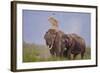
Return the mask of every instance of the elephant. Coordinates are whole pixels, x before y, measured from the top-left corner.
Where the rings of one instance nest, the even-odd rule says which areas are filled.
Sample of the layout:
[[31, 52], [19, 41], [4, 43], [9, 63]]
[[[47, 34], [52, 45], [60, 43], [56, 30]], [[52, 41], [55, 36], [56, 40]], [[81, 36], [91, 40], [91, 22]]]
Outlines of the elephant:
[[60, 31], [58, 31], [54, 29], [50, 29], [45, 33], [44, 38], [46, 42], [46, 45], [50, 48], [50, 52], [52, 56], [57, 56], [58, 57], [63, 56], [63, 53], [64, 49], [62, 45], [61, 46], [62, 42], [61, 44], [62, 36], [62, 35], [65, 33], [59, 30]]
[[67, 59], [71, 59], [71, 54], [73, 54], [73, 59], [75, 59], [78, 54], [81, 54], [81, 58], [83, 59], [85, 51], [86, 46], [85, 41], [84, 39], [76, 34], [72, 33], [70, 34], [66, 34], [63, 32], [59, 30], [60, 31], [56, 31], [55, 29], [50, 29], [45, 33], [44, 38], [46, 42], [46, 45], [50, 48], [50, 52], [52, 56], [64, 57], [62, 56], [67, 57], [69, 58]]
[[83, 59], [86, 47], [85, 40], [81, 37], [76, 34], [72, 33], [73, 34], [66, 34], [62, 36], [62, 40], [63, 46], [64, 44], [67, 49], [65, 51], [64, 49], [63, 56], [67, 56], [69, 60], [70, 58], [71, 60], [71, 54], [73, 54], [73, 59], [75, 59], [78, 54], [81, 54], [81, 59]]

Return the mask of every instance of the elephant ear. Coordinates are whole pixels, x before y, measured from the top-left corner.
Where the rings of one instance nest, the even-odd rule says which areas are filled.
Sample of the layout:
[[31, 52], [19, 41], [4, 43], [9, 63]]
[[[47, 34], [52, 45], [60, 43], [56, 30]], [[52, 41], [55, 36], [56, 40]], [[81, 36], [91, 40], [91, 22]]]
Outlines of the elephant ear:
[[68, 47], [71, 47], [73, 43], [73, 39], [71, 34], [66, 34], [65, 38], [65, 42]]
[[62, 44], [62, 37], [64, 34], [64, 32], [63, 32], [59, 30], [59, 31], [56, 32], [56, 35], [54, 40], [54, 44], [56, 48], [55, 49], [56, 51], [61, 52], [62, 48], [61, 50]]
[[59, 30], [60, 31], [56, 31], [55, 34], [54, 43], [59, 43], [57, 44], [61, 43], [62, 37], [64, 34], [64, 32], [63, 32]]

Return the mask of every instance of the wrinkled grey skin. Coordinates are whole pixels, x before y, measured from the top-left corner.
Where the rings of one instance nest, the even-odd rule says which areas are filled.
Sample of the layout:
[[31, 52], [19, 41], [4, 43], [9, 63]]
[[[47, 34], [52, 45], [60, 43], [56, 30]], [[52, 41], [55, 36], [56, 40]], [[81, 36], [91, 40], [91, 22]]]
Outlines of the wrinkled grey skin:
[[67, 58], [71, 59], [71, 54], [73, 54], [73, 59], [75, 59], [78, 54], [81, 54], [81, 58], [83, 59], [86, 47], [85, 40], [79, 36], [75, 34], [66, 34], [62, 36], [62, 40], [63, 44], [67, 49], [63, 52], [63, 55], [69, 57]]
[[46, 40], [46, 44], [50, 49], [50, 51], [51, 55], [56, 56], [63, 56], [63, 50], [64, 52], [63, 47], [61, 44], [62, 44], [61, 39], [62, 41], [62, 35], [65, 34], [61, 31], [57, 31], [54, 29], [49, 29], [44, 36], [45, 42]]
[[[45, 33], [44, 38], [46, 42], [46, 44], [50, 49], [50, 51], [51, 55], [56, 56], [63, 57], [61, 56], [69, 57], [67, 58], [71, 59], [71, 54], [73, 54], [73, 59], [75, 59], [78, 54], [81, 54], [81, 58], [83, 59], [85, 51], [86, 46], [85, 43], [84, 39], [79, 36], [75, 34], [65, 34], [61, 31], [57, 31], [53, 29], [50, 29]], [[66, 47], [66, 51], [65, 49]]]

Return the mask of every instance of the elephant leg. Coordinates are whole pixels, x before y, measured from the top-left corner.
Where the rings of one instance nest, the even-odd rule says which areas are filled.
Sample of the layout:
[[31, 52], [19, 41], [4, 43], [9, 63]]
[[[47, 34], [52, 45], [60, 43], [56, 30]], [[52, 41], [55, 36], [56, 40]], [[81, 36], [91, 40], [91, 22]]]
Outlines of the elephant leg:
[[55, 54], [54, 50], [52, 49], [50, 49], [50, 52], [53, 57]]
[[68, 50], [67, 52], [67, 56], [70, 61], [71, 59], [71, 50]]
[[74, 54], [73, 56], [73, 60], [75, 60], [77, 55], [78, 54]]
[[60, 56], [63, 57], [63, 53], [62, 51]]
[[60, 56], [60, 52], [58, 51], [56, 51], [56, 56], [59, 57]]
[[64, 51], [62, 48], [60, 55], [60, 57], [63, 57]]
[[85, 51], [85, 46], [82, 50], [81, 55], [81, 59], [85, 58], [84, 57]]
[[61, 53], [60, 49], [56, 49], [55, 52], [56, 56], [59, 57], [60, 57]]
[[69, 60], [71, 60], [71, 54], [69, 54], [67, 55]]
[[81, 55], [81, 59], [85, 58], [84, 57], [84, 52], [82, 52]]

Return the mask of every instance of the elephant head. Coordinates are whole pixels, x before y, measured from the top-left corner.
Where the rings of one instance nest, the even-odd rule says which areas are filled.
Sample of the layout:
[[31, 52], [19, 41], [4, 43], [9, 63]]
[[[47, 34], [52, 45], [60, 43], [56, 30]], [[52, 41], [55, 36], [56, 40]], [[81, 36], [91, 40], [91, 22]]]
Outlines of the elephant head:
[[44, 36], [45, 42], [46, 40], [46, 45], [50, 48], [52, 48], [55, 40], [57, 31], [53, 29], [49, 29]]
[[66, 47], [68, 49], [71, 45], [72, 47], [72, 42], [73, 42], [70, 34], [64, 34], [62, 37], [62, 45]]
[[58, 31], [54, 29], [49, 29], [44, 36], [45, 42], [46, 40], [46, 45], [49, 47], [50, 51], [50, 52], [53, 56], [55, 53], [56, 56], [60, 56], [61, 48], [61, 38], [64, 33], [62, 31]]

